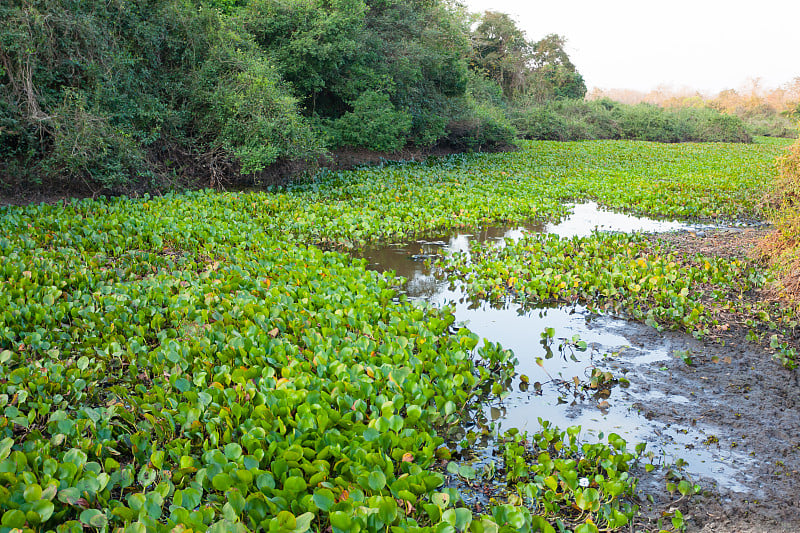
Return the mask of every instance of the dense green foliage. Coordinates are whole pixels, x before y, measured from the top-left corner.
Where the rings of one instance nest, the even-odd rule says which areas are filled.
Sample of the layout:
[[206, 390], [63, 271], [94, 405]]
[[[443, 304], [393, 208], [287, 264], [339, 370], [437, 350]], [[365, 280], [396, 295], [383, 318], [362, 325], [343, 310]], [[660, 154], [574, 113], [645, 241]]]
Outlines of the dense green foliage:
[[465, 106], [464, 97], [467, 81], [467, 65], [465, 59], [469, 50], [466, 24], [462, 13], [439, 1], [377, 1], [351, 0], [333, 3], [320, 0], [309, 2], [258, 0], [253, 2], [241, 13], [247, 27], [303, 101], [306, 114], [314, 118], [330, 135], [333, 146], [364, 146], [376, 150], [393, 151], [410, 143], [428, 147], [445, 136], [448, 124], [456, 113]]
[[201, 9], [183, 0], [123, 2], [55, 0], [41, 0], [34, 2], [5, 2], [0, 9], [0, 57], [3, 69], [0, 79], [0, 123], [0, 171], [4, 181], [14, 183], [47, 182], [70, 186], [82, 183], [93, 189], [119, 189], [129, 184], [146, 182], [172, 168], [196, 167], [195, 171], [213, 174], [217, 168], [237, 163], [246, 174], [283, 158], [304, 158], [319, 153], [321, 147], [280, 78], [246, 34], [215, 10]]
[[476, 245], [468, 258], [464, 255], [452, 259], [441, 266], [456, 279], [464, 280], [470, 293], [482, 298], [497, 299], [510, 294], [523, 301], [541, 303], [581, 301], [591, 308], [619, 313], [636, 318], [656, 327], [676, 328], [692, 333], [699, 338], [727, 328], [724, 315], [731, 312], [748, 315], [752, 327], [775, 330], [785, 314], [780, 308], [765, 304], [754, 308], [742, 299], [746, 293], [765, 287], [769, 279], [761, 270], [737, 260], [698, 257], [685, 257], [651, 245], [643, 237], [620, 234], [605, 235], [599, 234], [590, 237], [567, 239], [544, 235], [535, 235], [502, 249]]
[[751, 142], [751, 136], [747, 127], [739, 117], [722, 113], [708, 108], [664, 108], [646, 104], [628, 105], [606, 100], [593, 101], [573, 100], [553, 100], [542, 103], [530, 99], [516, 102], [511, 113], [512, 121], [521, 135], [529, 139], [550, 140], [623, 139], [663, 142]]
[[[131, 531], [168, 530], [179, 524], [196, 530], [237, 531], [377, 530], [410, 531], [527, 531], [534, 527], [553, 532], [558, 524], [579, 533], [627, 527], [637, 509], [630, 502], [636, 480], [628, 471], [636, 456], [616, 434], [599, 444], [579, 443], [577, 427], [562, 432], [546, 425], [526, 444], [513, 432], [504, 436], [502, 471], [510, 484], [508, 498], [480, 514], [464, 507], [456, 490], [442, 488], [443, 476], [433, 465], [450, 454], [445, 446], [468, 404], [513, 372], [514, 355], [491, 343], [475, 350], [479, 339], [465, 328], [453, 328], [453, 310], [421, 307], [395, 292], [399, 279], [366, 270], [364, 262], [304, 243], [335, 247], [392, 241], [442, 228], [502, 221], [556, 220], [566, 211], [560, 202], [568, 198], [596, 198], [609, 205], [634, 205], [643, 212], [706, 217], [752, 215], [778, 145], [706, 145], [664, 145], [598, 142], [526, 144], [524, 152], [456, 158], [325, 175], [316, 183], [279, 193], [194, 193], [153, 198], [74, 201], [62, 206], [0, 207], [0, 310], [0, 519], [3, 528], [75, 530], [121, 526]], [[477, 249], [473, 266], [456, 259], [443, 267], [471, 273], [466, 286], [492, 295], [500, 287], [543, 299], [579, 296], [614, 305], [637, 316], [698, 329], [708, 326], [695, 285], [718, 284], [723, 290], [748, 290], [761, 276], [735, 262], [698, 258], [692, 264], [646, 255], [638, 237], [596, 236], [572, 241], [535, 236], [500, 251]]]
[[466, 14], [443, 2], [313, 2], [266, 0], [203, 3], [191, 0], [122, 2], [58, 0], [14, 1], [0, 5], [0, 178], [5, 185], [23, 188], [36, 184], [96, 190], [122, 191], [135, 187], [158, 187], [166, 179], [178, 177], [212, 185], [238, 176], [254, 174], [281, 160], [315, 160], [328, 149], [347, 145], [391, 152], [410, 144], [426, 147], [442, 142], [475, 149], [509, 145], [516, 134], [503, 115], [486, 102], [476, 102], [467, 95], [469, 46]]
[[315, 167], [330, 150], [358, 148], [393, 154], [406, 147], [442, 147], [463, 151], [501, 150], [513, 146], [518, 133], [530, 139], [632, 139], [664, 141], [745, 141], [749, 139], [735, 119], [708, 111], [658, 112], [652, 108], [581, 102], [587, 87], [565, 51], [565, 38], [552, 34], [531, 42], [508, 15], [489, 11], [476, 18], [448, 0], [197, 0], [137, 1], [13, 0], [0, 5], [0, 187], [17, 192], [35, 187], [85, 193], [161, 190], [185, 186], [217, 186], [236, 181], [248, 183], [292, 169]]

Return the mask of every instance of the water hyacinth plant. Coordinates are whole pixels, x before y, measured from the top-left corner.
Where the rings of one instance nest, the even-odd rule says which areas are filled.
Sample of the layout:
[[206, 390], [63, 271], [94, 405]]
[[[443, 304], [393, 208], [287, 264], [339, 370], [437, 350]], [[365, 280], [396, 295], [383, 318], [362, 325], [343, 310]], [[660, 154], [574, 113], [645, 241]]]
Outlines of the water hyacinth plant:
[[[713, 217], [755, 214], [756, 203], [748, 200], [775, 147], [718, 145], [696, 172], [681, 172], [696, 155], [691, 147], [654, 146], [644, 143], [558, 145], [532, 142], [520, 153], [471, 156], [325, 175], [313, 183], [273, 193], [219, 193], [206, 191], [155, 198], [83, 200], [54, 205], [0, 208], [0, 527], [3, 531], [170, 530], [259, 531], [506, 531], [551, 530], [556, 523], [578, 532], [625, 527], [636, 512], [630, 496], [635, 483], [627, 468], [635, 458], [617, 437], [587, 448], [572, 431], [546, 427], [525, 446], [512, 435], [503, 454], [511, 485], [505, 500], [482, 513], [469, 509], [443, 486], [447, 439], [465, 407], [513, 373], [513, 355], [455, 325], [451, 308], [422, 307], [399, 293], [400, 278], [367, 270], [364, 261], [336, 251], [378, 241], [391, 242], [443, 228], [535, 219], [556, 221], [568, 211], [564, 199], [588, 197], [641, 212]], [[534, 236], [501, 250], [474, 248], [471, 264], [457, 257], [439, 265], [451, 275], [459, 274], [474, 293], [488, 298], [508, 291], [545, 300], [594, 299], [637, 317], [701, 332], [714, 322], [708, 305], [692, 284], [715, 284], [723, 291], [745, 290], [760, 283], [759, 273], [733, 261], [681, 262], [654, 252], [638, 237], [594, 235], [581, 241]], [[715, 179], [720, 186], [699, 195]]]

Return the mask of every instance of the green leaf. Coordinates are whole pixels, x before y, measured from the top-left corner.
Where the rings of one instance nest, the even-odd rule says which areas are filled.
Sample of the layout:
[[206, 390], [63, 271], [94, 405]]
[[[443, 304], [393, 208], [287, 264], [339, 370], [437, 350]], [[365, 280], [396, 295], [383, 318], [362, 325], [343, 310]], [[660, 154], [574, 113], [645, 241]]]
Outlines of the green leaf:
[[13, 509], [15, 510], [9, 510], [4, 513], [0, 522], [4, 526], [10, 528], [18, 528], [20, 529], [24, 527], [26, 522], [26, 518], [25, 513], [20, 510]]
[[57, 498], [61, 502], [72, 506], [76, 505], [77, 501], [81, 497], [80, 492], [77, 488], [73, 487], [68, 487], [58, 492]]
[[145, 508], [146, 502], [146, 495], [143, 493], [133, 493], [128, 495], [127, 499], [129, 505], [134, 511], [138, 512]]
[[152, 453], [150, 457], [150, 461], [156, 470], [160, 470], [162, 469], [165, 453], [163, 450], [159, 450]]
[[279, 512], [276, 517], [276, 519], [281, 528], [287, 530], [293, 530], [297, 527], [296, 518], [291, 512], [283, 510]]
[[460, 465], [458, 469], [458, 475], [466, 479], [470, 480], [476, 478], [476, 473], [475, 469], [468, 465]]
[[13, 438], [4, 438], [0, 443], [0, 461], [5, 460], [9, 455], [12, 449], [14, 442]]
[[124, 533], [147, 533], [147, 528], [144, 523], [138, 522], [132, 523], [125, 527]]
[[386, 478], [382, 471], [374, 471], [369, 474], [368, 483], [370, 488], [374, 491], [379, 491], [385, 487], [386, 483]]
[[242, 514], [246, 505], [246, 501], [244, 497], [240, 491], [234, 488], [227, 492], [226, 495], [228, 502], [234, 510], [237, 516]]
[[297, 476], [293, 476], [286, 479], [284, 483], [284, 489], [291, 492], [296, 493], [300, 493], [306, 491], [307, 487], [307, 482], [301, 477]]
[[315, 504], [320, 510], [328, 512], [335, 503], [335, 498], [333, 493], [331, 490], [324, 488], [315, 490], [313, 496], [313, 500]]
[[140, 470], [138, 475], [137, 480], [144, 489], [153, 484], [157, 476], [157, 472], [145, 464]]
[[343, 531], [349, 531], [351, 524], [351, 520], [350, 516], [346, 513], [342, 511], [335, 511], [330, 513], [329, 518], [332, 526], [337, 529]]
[[50, 519], [54, 511], [55, 506], [51, 501], [47, 500], [39, 500], [31, 505], [31, 510], [39, 515], [40, 522], [45, 522]]
[[450, 495], [446, 493], [440, 492], [431, 494], [431, 501], [437, 506], [442, 509], [446, 509], [451, 503]]
[[304, 533], [310, 529], [312, 521], [314, 520], [315, 516], [313, 513], [307, 512], [296, 517], [296, 526], [293, 530], [294, 533]]
[[574, 533], [599, 533], [598, 527], [593, 523], [588, 522], [579, 525], [574, 529]]
[[229, 474], [223, 472], [216, 475], [212, 479], [212, 485], [217, 491], [224, 492], [230, 489], [233, 485], [234, 481]]
[[230, 460], [236, 460], [241, 456], [242, 452], [242, 448], [239, 444], [235, 443], [230, 443], [225, 446], [224, 451], [224, 455]]
[[461, 531], [465, 531], [469, 526], [472, 522], [473, 518], [472, 512], [468, 509], [464, 508], [458, 508], [454, 510], [456, 515], [455, 524], [454, 524], [457, 529]]
[[372, 427], [369, 427], [364, 430], [363, 434], [363, 438], [368, 442], [372, 442], [377, 440], [381, 434], [378, 430]]
[[80, 520], [83, 524], [88, 525], [92, 527], [99, 528], [103, 528], [108, 525], [108, 521], [106, 516], [100, 511], [96, 509], [87, 509], [82, 512], [80, 516]]
[[31, 503], [40, 500], [42, 496], [42, 488], [37, 484], [27, 485], [24, 491], [23, 496], [26, 502]]
[[555, 533], [555, 529], [544, 517], [540, 516], [533, 516], [531, 520], [531, 526], [533, 531], [538, 531], [542, 533]]
[[181, 490], [176, 490], [173, 497], [173, 501], [177, 506], [192, 510], [198, 507], [201, 502], [201, 495], [200, 491], [191, 487]]

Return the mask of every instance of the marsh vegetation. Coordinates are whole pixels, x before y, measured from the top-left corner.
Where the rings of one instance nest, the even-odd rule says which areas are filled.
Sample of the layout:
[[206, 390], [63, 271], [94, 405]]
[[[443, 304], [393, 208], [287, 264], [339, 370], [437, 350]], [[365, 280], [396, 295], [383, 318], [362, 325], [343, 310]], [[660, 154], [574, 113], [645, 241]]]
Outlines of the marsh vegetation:
[[[652, 471], [669, 476], [650, 495], [674, 489], [686, 499], [702, 489], [690, 475], [667, 467], [643, 444], [588, 427], [555, 427], [545, 418], [537, 429], [495, 431], [484, 425], [498, 451], [491, 470], [475, 470], [463, 452], [472, 445], [466, 414], [508, 397], [505, 383], [522, 380], [515, 366], [520, 357], [483, 331], [484, 340], [457, 319], [454, 306], [424, 304], [404, 293], [405, 279], [371, 270], [350, 252], [448, 231], [506, 223], [556, 223], [569, 213], [571, 200], [586, 199], [633, 213], [663, 215], [716, 225], [749, 223], [760, 216], [759, 206], [780, 144], [667, 145], [637, 142], [537, 143], [511, 154], [469, 155], [320, 175], [315, 181], [271, 192], [196, 192], [135, 199], [113, 198], [2, 208], [2, 382], [2, 525], [8, 528], [169, 530], [180, 524], [191, 529], [296, 531], [315, 530], [520, 530], [566, 528], [578, 532], [641, 525], [682, 528], [685, 519], [678, 508], [662, 521], [645, 522], [636, 480]], [[795, 316], [788, 308], [750, 297], [773, 281], [771, 271], [748, 259], [679, 253], [638, 235], [597, 233], [568, 238], [529, 232], [498, 247], [473, 243], [462, 254], [434, 258], [439, 280], [460, 285], [467, 299], [517, 306], [583, 306], [581, 313], [642, 321], [656, 337], [669, 328], [712, 343], [734, 326], [749, 338], [755, 351], [771, 344], [783, 365], [794, 366]], [[638, 378], [600, 365], [561, 392], [585, 397]], [[488, 500], [470, 500], [459, 487], [484, 479], [503, 486]], [[579, 354], [592, 346], [570, 334], [563, 348]], [[548, 325], [541, 332], [545, 347], [556, 338]], [[707, 364], [701, 353], [681, 366]], [[788, 371], [770, 362], [776, 376]], [[534, 399], [529, 420], [538, 418]]]

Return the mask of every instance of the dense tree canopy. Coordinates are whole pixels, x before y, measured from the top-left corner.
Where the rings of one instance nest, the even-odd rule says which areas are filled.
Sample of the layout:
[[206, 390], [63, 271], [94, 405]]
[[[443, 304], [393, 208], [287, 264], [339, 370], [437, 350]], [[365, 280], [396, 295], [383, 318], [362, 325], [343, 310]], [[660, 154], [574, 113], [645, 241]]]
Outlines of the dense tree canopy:
[[472, 34], [473, 49], [472, 64], [475, 69], [498, 82], [508, 96], [525, 89], [528, 81], [528, 75], [531, 69], [532, 48], [525, 35], [517, 26], [513, 19], [505, 13], [487, 11], [483, 15]]
[[565, 38], [554, 34], [531, 42], [509, 15], [490, 11], [476, 17], [449, 0], [9, 0], [0, 4], [0, 185], [6, 189], [36, 186], [119, 192], [168, 187], [173, 184], [212, 185], [255, 177], [275, 164], [304, 160], [314, 163], [329, 151], [347, 147], [393, 153], [407, 146], [446, 146], [460, 150], [494, 149], [512, 144], [517, 132], [513, 124], [524, 125], [524, 134], [530, 137], [531, 122], [546, 115], [530, 112], [530, 105], [585, 97], [585, 82], [565, 51]]
[[[469, 47], [464, 19], [443, 2], [383, 0], [300, 1], [290, 0], [255, 0], [241, 13], [245, 26], [291, 85], [303, 103], [305, 115], [313, 118], [329, 135], [334, 145], [355, 144], [381, 150], [393, 150], [410, 142], [426, 146], [434, 143], [444, 135], [449, 111], [459, 104], [455, 99], [463, 97], [466, 91], [467, 73], [466, 58]], [[369, 132], [373, 125], [360, 131], [352, 129], [363, 122], [365, 112], [392, 130], [391, 134], [377, 138]]]
[[572, 99], [583, 99], [587, 91], [583, 78], [569, 58], [565, 50], [566, 41], [564, 37], [555, 34], [551, 34], [532, 45], [532, 58], [533, 64], [531, 85], [540, 100], [571, 98]]
[[227, 165], [235, 165], [248, 174], [282, 158], [301, 158], [321, 152], [322, 144], [315, 139], [308, 121], [297, 113], [297, 104], [267, 57], [262, 55], [248, 34], [220, 12], [179, 0], [44, 0], [14, 1], [0, 6], [0, 58], [3, 70], [0, 82], [0, 170], [8, 181], [50, 181], [70, 186], [80, 182], [91, 188], [115, 188], [152, 179], [176, 167], [194, 166], [214, 176]]

